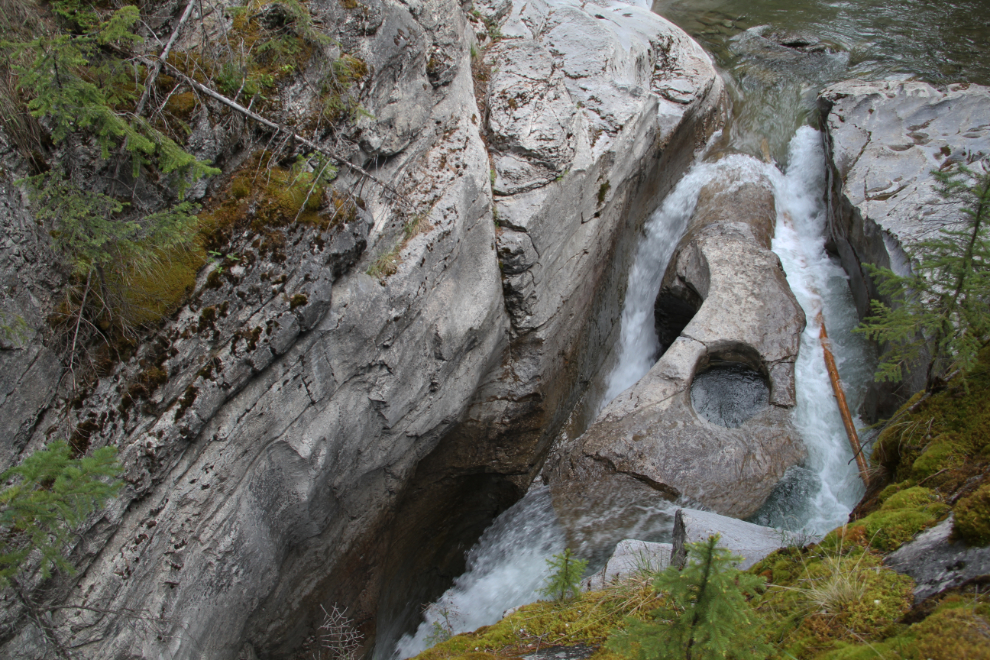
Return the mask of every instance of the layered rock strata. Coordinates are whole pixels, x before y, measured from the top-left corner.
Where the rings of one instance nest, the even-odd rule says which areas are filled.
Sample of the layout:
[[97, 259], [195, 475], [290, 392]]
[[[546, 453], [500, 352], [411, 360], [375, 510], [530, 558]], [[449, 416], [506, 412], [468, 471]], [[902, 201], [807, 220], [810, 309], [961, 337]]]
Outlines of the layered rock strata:
[[[618, 318], [624, 239], [680, 175], [722, 118], [722, 86], [708, 56], [676, 27], [639, 7], [534, 2], [478, 6], [489, 27], [501, 24], [501, 41], [483, 37], [487, 27], [450, 0], [404, 3], [370, 0], [351, 8], [338, 2], [312, 3], [319, 24], [334, 27], [342, 48], [364, 60], [372, 71], [360, 98], [369, 115], [359, 120], [349, 156], [400, 192], [401, 201], [366, 182], [360, 186], [364, 206], [345, 222], [233, 236], [229, 249], [239, 261], [202, 272], [191, 300], [130, 358], [79, 398], [57, 385], [65, 367], [54, 362], [39, 333], [1, 348], [7, 366], [0, 415], [12, 435], [4, 438], [4, 467], [53, 438], [84, 431], [88, 446], [119, 446], [127, 484], [121, 496], [84, 530], [72, 553], [78, 576], [23, 585], [39, 608], [57, 604], [49, 625], [79, 657], [289, 658], [322, 621], [321, 605], [346, 607], [370, 642], [388, 655], [388, 644], [463, 564], [463, 550], [489, 521], [525, 491], [559, 425], [597, 367]], [[51, 645], [17, 598], [6, 593], [0, 611], [1, 657], [44, 657]], [[231, 170], [245, 161], [245, 125], [203, 114], [194, 128], [195, 145]], [[20, 293], [18, 314], [36, 329], [52, 304], [48, 298]], [[30, 229], [31, 218], [5, 178], [4, 223]], [[39, 252], [32, 247], [6, 263], [5, 286]], [[305, 80], [285, 91], [290, 107], [304, 107]], [[393, 273], [373, 277], [365, 271], [384, 256]], [[21, 386], [34, 368], [44, 384], [31, 391]], [[223, 7], [215, 7], [208, 24], [219, 31]]]
[[[957, 84], [942, 88], [919, 82], [869, 82], [854, 80], [833, 85], [822, 91], [819, 100], [827, 159], [830, 249], [837, 253], [850, 279], [850, 286], [861, 317], [867, 313], [871, 299], [883, 299], [863, 264], [889, 268], [902, 275], [910, 272], [909, 254], [914, 243], [934, 234], [959, 217], [959, 206], [939, 197], [934, 171], [945, 171], [955, 164], [966, 164], [990, 153], [990, 88], [968, 84]], [[916, 371], [896, 389], [880, 388], [869, 397], [873, 409], [865, 411], [870, 418], [891, 413], [906, 398], [924, 386], [924, 372]]]
[[[636, 384], [607, 405], [584, 435], [562, 446], [548, 464], [547, 475], [552, 487], [555, 508], [568, 518], [572, 513], [611, 507], [611, 491], [623, 492], [623, 498], [638, 503], [660, 498], [693, 500], [720, 514], [744, 518], [757, 511], [787, 468], [804, 460], [804, 446], [790, 422], [790, 409], [795, 405], [794, 364], [806, 318], [788, 286], [779, 259], [769, 250], [776, 217], [772, 192], [765, 181], [744, 181], [735, 183], [711, 183], [702, 190], [691, 225], [670, 262], [657, 304], [674, 297], [689, 307], [697, 302], [697, 311], [651, 370]], [[749, 417], [734, 428], [713, 423], [698, 414], [691, 402], [692, 383], [698, 373], [717, 362], [741, 363], [762, 376], [769, 386], [768, 405], [748, 413]]]

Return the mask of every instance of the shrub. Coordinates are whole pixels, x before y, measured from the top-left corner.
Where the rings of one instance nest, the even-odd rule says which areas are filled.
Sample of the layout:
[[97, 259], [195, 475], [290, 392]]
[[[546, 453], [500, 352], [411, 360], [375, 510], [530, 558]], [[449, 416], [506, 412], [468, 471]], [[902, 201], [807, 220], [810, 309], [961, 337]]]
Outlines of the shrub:
[[114, 447], [103, 447], [87, 457], [73, 458], [71, 448], [66, 442], [58, 441], [30, 455], [20, 464], [0, 474], [0, 481], [15, 480], [0, 495], [0, 585], [14, 577], [33, 550], [40, 550], [42, 575], [48, 577], [54, 567], [69, 571], [74, 570], [62, 554], [75, 529], [94, 511], [102, 507], [120, 488], [121, 481], [107, 481], [121, 472]]
[[764, 577], [741, 572], [734, 567], [739, 558], [718, 545], [719, 535], [714, 535], [706, 541], [688, 545], [688, 563], [682, 571], [672, 565], [655, 578], [654, 588], [665, 596], [664, 605], [653, 613], [651, 621], [630, 620], [627, 630], [611, 639], [608, 645], [611, 650], [639, 660], [698, 660], [732, 658], [737, 660], [765, 658], [770, 648], [760, 639], [756, 629], [756, 616], [746, 598], [761, 591], [765, 583]]

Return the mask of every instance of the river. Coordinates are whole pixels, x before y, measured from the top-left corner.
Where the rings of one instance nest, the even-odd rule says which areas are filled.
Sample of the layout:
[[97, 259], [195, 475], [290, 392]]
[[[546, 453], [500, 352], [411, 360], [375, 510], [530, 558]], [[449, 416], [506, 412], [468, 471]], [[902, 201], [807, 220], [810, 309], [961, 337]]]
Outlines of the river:
[[[605, 392], [593, 406], [597, 410], [644, 375], [656, 359], [659, 346], [653, 324], [653, 304], [667, 263], [691, 216], [701, 187], [715, 178], [765, 176], [773, 185], [779, 220], [772, 248], [781, 260], [789, 283], [809, 319], [796, 367], [797, 401], [793, 420], [810, 453], [803, 466], [791, 469], [752, 522], [818, 535], [843, 523], [863, 491], [824, 366], [815, 313], [822, 310], [851, 409], [856, 410], [863, 400], [876, 361], [870, 344], [851, 332], [858, 320], [843, 269], [825, 250], [825, 159], [817, 127], [816, 98], [823, 86], [843, 79], [918, 79], [936, 83], [961, 82], [990, 83], [990, 62], [983, 47], [990, 39], [990, 8], [985, 0], [851, 0], [831, 2], [820, 0], [656, 0], [653, 9], [690, 33], [713, 55], [727, 84], [732, 104], [728, 124], [645, 224], [630, 269], [615, 360], [591, 390]], [[461, 633], [497, 621], [505, 609], [533, 601], [546, 575], [545, 559], [564, 548], [566, 536], [556, 519], [546, 487], [535, 485], [525, 497], [496, 520], [468, 554], [467, 570], [427, 612], [419, 628], [398, 641], [393, 656], [406, 659], [428, 647], [435, 622]], [[634, 512], [623, 527], [605, 536], [570, 532], [571, 544], [578, 554], [594, 559], [606, 556], [619, 539], [669, 540], [673, 506], [662, 502], [654, 508]], [[596, 522], [590, 519], [577, 527], [593, 531]]]

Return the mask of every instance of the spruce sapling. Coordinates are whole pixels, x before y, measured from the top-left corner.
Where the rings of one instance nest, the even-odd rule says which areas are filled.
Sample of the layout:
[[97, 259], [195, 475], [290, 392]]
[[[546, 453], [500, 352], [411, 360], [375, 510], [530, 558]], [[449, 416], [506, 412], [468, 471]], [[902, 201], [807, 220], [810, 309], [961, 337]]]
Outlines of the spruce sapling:
[[651, 621], [630, 620], [627, 629], [609, 641], [608, 648], [635, 660], [711, 660], [729, 658], [736, 660], [762, 660], [770, 650], [757, 636], [755, 616], [746, 596], [754, 594], [764, 586], [764, 578], [739, 571], [733, 564], [740, 559], [718, 545], [719, 535], [702, 542], [688, 544], [688, 563], [682, 570], [672, 565], [656, 577], [653, 588], [665, 595], [664, 605], [653, 613]]
[[587, 560], [577, 559], [570, 549], [565, 549], [562, 553], [558, 553], [546, 560], [550, 573], [546, 580], [544, 586], [537, 592], [542, 596], [560, 602], [570, 597], [575, 596], [580, 592], [580, 581], [588, 564]]

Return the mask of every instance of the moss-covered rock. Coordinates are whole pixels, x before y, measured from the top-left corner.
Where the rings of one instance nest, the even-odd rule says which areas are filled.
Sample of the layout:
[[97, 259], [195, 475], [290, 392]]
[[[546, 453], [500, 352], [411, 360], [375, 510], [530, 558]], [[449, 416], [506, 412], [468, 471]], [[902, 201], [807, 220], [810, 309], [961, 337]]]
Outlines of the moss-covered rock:
[[962, 539], [972, 545], [984, 546], [990, 543], [990, 483], [983, 485], [972, 494], [961, 499], [955, 508], [954, 532]]

